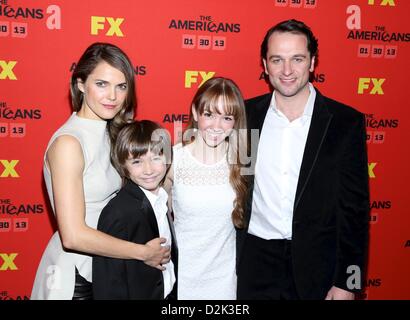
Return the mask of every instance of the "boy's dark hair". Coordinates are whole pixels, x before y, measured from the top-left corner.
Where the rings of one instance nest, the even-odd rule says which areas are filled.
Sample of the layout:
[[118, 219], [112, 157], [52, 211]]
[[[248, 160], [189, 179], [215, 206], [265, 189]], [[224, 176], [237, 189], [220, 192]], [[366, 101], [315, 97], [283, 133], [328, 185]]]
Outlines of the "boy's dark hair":
[[309, 27], [304, 23], [294, 19], [283, 21], [270, 28], [267, 32], [261, 45], [261, 58], [267, 60], [268, 43], [270, 36], [275, 32], [283, 33], [287, 32], [295, 34], [301, 34], [306, 36], [307, 40], [307, 48], [310, 53], [311, 58], [317, 57], [318, 53], [318, 41]]
[[172, 161], [172, 151], [171, 140], [168, 131], [156, 123], [148, 120], [143, 120], [141, 121], [135, 121], [124, 126], [118, 134], [115, 146], [113, 146], [112, 163], [122, 178], [129, 178], [129, 173], [125, 166], [126, 160], [130, 158], [138, 158], [144, 155], [149, 151], [155, 154], [164, 155], [166, 160], [167, 170], [170, 166]]

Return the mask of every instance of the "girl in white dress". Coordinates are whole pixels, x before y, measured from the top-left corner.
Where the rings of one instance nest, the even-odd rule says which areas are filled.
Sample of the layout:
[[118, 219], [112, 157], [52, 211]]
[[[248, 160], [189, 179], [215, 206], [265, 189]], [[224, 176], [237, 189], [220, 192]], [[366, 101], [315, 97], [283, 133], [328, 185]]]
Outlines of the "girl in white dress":
[[44, 159], [44, 177], [51, 204], [57, 220], [58, 230], [50, 240], [39, 264], [31, 295], [31, 299], [92, 299], [91, 275], [92, 269], [92, 254], [124, 259], [138, 259], [153, 267], [163, 269], [161, 264], [169, 261], [169, 248], [160, 246], [166, 239], [157, 238], [143, 245], [133, 243], [118, 239], [96, 230], [98, 219], [102, 209], [121, 187], [121, 178], [110, 163], [110, 145], [114, 140], [121, 126], [133, 118], [136, 103], [133, 65], [124, 52], [114, 45], [102, 43], [95, 43], [86, 50], [78, 62], [71, 79], [71, 94], [74, 112], [68, 120], [51, 138]]
[[239, 162], [239, 151], [246, 153], [246, 145], [244, 141], [246, 121], [243, 99], [239, 89], [231, 80], [223, 78], [212, 78], [201, 86], [192, 101], [190, 121], [183, 135], [183, 143], [174, 146], [174, 161], [167, 180], [172, 186], [172, 203], [175, 221], [175, 229], [179, 252], [178, 259], [178, 299], [236, 299], [236, 234], [235, 227], [242, 228], [247, 188], [245, 178], [241, 174], [241, 166]]

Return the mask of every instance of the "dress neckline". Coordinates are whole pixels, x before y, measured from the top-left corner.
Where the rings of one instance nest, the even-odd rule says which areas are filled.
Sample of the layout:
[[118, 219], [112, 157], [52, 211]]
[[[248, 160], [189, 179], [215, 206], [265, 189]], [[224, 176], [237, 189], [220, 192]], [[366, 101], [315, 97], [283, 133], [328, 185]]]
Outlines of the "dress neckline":
[[186, 151], [191, 159], [193, 159], [193, 161], [201, 165], [206, 167], [210, 167], [217, 166], [225, 162], [226, 162], [226, 152], [224, 155], [221, 160], [218, 161], [212, 164], [207, 164], [202, 162], [193, 155], [189, 147], [189, 145], [186, 145], [184, 149], [186, 149]]
[[107, 126], [107, 121], [101, 120], [90, 119], [81, 117], [77, 115], [77, 112], [73, 112], [71, 116], [74, 120], [85, 124], [86, 125], [98, 130], [105, 130]]

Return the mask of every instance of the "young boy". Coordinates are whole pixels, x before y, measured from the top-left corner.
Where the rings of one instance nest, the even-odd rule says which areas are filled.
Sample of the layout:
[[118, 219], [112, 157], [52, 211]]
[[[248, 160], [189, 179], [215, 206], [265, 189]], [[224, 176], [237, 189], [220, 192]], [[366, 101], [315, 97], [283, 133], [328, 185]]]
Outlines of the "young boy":
[[171, 261], [167, 255], [160, 269], [147, 265], [143, 261], [111, 258], [95, 256], [93, 260], [93, 291], [94, 299], [163, 299], [176, 298], [176, 294], [173, 290], [176, 279], [176, 248], [171, 217], [168, 211], [167, 203], [168, 195], [162, 187], [165, 175], [171, 163], [171, 144], [169, 136], [164, 129], [155, 123], [147, 120], [127, 124], [119, 133], [112, 154], [113, 164], [123, 179], [123, 186], [117, 195], [109, 202], [100, 215], [97, 229], [118, 238], [141, 244], [146, 244], [149, 251], [149, 240], [160, 237], [165, 238], [163, 245], [171, 248]]

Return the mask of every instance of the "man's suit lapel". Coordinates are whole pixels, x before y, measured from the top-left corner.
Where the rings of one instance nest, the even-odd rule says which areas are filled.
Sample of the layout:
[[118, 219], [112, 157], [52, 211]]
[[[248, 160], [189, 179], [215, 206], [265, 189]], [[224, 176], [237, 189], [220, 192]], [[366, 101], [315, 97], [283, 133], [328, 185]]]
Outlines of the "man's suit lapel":
[[250, 129], [257, 129], [259, 137], [260, 137], [262, 129], [266, 116], [268, 110], [270, 105], [270, 102], [272, 98], [272, 94], [267, 94], [264, 98], [258, 105], [255, 105], [253, 110], [252, 111], [252, 115], [254, 115], [250, 120], [249, 118]]
[[301, 166], [294, 204], [294, 212], [297, 208], [313, 168], [315, 164], [332, 118], [332, 114], [329, 112], [322, 95], [316, 90], [317, 95], [316, 96], [313, 113], [304, 153]]
[[[248, 139], [250, 147], [250, 151], [251, 161], [248, 165], [252, 168], [253, 174], [248, 177], [248, 179], [250, 190], [253, 190], [254, 177], [254, 173], [256, 162], [259, 142], [261, 133], [263, 126], [270, 104], [272, 98], [272, 94], [266, 94], [261, 101], [247, 109], [248, 134]], [[253, 134], [255, 129], [257, 132], [257, 136]]]

